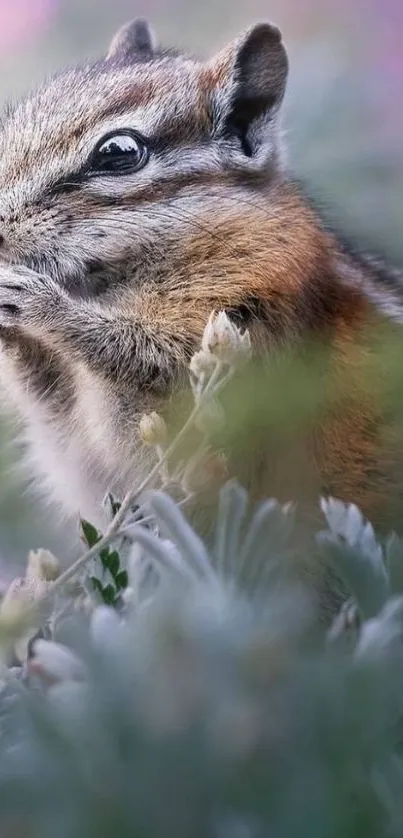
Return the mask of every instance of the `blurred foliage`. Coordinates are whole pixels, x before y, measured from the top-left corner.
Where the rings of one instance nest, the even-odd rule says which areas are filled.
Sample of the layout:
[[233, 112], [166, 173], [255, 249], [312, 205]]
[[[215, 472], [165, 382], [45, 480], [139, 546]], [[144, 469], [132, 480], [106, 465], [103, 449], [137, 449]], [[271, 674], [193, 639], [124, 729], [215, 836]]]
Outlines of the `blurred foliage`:
[[[152, 493], [147, 500], [159, 530], [155, 535], [139, 524], [133, 531], [133, 551], [128, 556], [128, 584], [124, 605], [117, 610], [94, 603], [82, 611], [62, 609], [46, 640], [36, 639], [23, 666], [4, 671], [0, 694], [0, 833], [5, 838], [113, 838], [168, 838], [254, 838], [315, 836], [327, 838], [401, 838], [403, 822], [402, 693], [403, 614], [402, 542], [396, 538], [381, 545], [357, 508], [331, 500], [323, 508], [327, 526], [316, 536], [322, 559], [343, 575], [350, 597], [329, 627], [318, 622], [315, 606], [298, 580], [287, 575], [294, 512], [272, 501], [252, 510], [245, 491], [231, 482], [222, 490], [216, 523], [216, 536], [210, 553], [189, 526], [177, 505], [163, 493]], [[150, 565], [158, 572], [152, 592], [143, 583]], [[0, 649], [4, 649], [4, 614], [0, 614]]]

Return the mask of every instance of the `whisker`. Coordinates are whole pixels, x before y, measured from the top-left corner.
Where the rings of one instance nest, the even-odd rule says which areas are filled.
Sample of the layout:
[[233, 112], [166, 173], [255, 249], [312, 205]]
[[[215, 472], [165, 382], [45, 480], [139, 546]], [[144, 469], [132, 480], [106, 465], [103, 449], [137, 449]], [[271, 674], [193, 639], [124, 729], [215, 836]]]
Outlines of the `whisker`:
[[[181, 218], [191, 225], [193, 228], [206, 234], [219, 243], [221, 247], [224, 247], [228, 255], [236, 258], [240, 258], [240, 251], [236, 248], [230, 245], [224, 236], [220, 236], [217, 230], [217, 223], [213, 231], [208, 225], [197, 219], [188, 211], [181, 207], [176, 206], [175, 209], [176, 216]], [[126, 219], [122, 222], [121, 215], [117, 213], [116, 219], [111, 217], [107, 218], [99, 216], [88, 218], [88, 224], [96, 220], [106, 229], [117, 230], [121, 233], [124, 228], [130, 233], [131, 228], [135, 228], [138, 232], [138, 219]], [[153, 220], [167, 220], [172, 222], [172, 215], [167, 212], [164, 213], [160, 207], [152, 209], [147, 218]], [[244, 251], [242, 255], [253, 266], [255, 271], [258, 261], [255, 255], [249, 257]], [[218, 225], [218, 229], [226, 224], [226, 219], [222, 219], [224, 220]], [[267, 266], [266, 258], [262, 263], [262, 269]]]

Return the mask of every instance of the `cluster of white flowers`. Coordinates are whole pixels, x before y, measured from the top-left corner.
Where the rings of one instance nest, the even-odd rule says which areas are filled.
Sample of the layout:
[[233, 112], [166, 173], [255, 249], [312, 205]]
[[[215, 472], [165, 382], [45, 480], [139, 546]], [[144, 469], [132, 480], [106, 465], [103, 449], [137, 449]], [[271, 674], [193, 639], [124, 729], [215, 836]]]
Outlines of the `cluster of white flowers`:
[[141, 438], [144, 444], [155, 448], [159, 465], [161, 485], [165, 486], [169, 483], [175, 483], [184, 492], [184, 499], [208, 485], [210, 474], [221, 475], [224, 480], [227, 475], [225, 460], [220, 452], [211, 452], [209, 444], [211, 437], [223, 427], [225, 420], [224, 412], [218, 398], [220, 391], [239, 368], [250, 360], [252, 351], [249, 331], [242, 331], [229, 318], [225, 311], [212, 313], [206, 325], [201, 342], [201, 349], [194, 354], [189, 364], [190, 380], [195, 406], [189, 422], [202, 434], [201, 444], [179, 473], [170, 474], [168, 466], [168, 456], [172, 448], [168, 444], [168, 432], [164, 418], [154, 411], [141, 417], [139, 428]]
[[225, 311], [220, 311], [216, 316], [215, 312], [211, 314], [204, 332], [202, 340], [202, 351], [207, 356], [211, 356], [219, 362], [234, 368], [238, 368], [243, 365], [250, 359], [251, 353], [251, 341], [249, 332], [246, 330], [243, 332], [230, 320]]

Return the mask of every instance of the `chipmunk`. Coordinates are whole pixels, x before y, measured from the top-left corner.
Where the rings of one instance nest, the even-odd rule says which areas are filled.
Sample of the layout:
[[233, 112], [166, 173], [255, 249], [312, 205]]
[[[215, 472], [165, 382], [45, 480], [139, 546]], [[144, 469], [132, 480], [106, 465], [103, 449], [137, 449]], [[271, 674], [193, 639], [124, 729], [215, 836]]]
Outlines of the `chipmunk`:
[[[385, 316], [399, 323], [403, 320], [401, 279], [370, 260], [350, 253], [327, 228], [288, 173], [281, 138], [281, 107], [287, 83], [288, 59], [279, 29], [267, 23], [256, 24], [211, 59], [200, 60], [173, 50], [160, 49], [146, 21], [136, 20], [118, 31], [104, 60], [63, 72], [3, 114], [0, 135], [0, 376], [4, 392], [22, 417], [34, 467], [48, 491], [68, 517], [79, 513], [97, 524], [103, 496], [109, 490], [119, 496], [137, 481], [149, 463], [138, 435], [139, 415], [163, 404], [186, 383], [190, 356], [197, 350], [211, 310], [227, 310], [249, 329], [255, 353], [261, 357], [282, 345], [296, 345], [306, 337], [318, 335], [330, 349], [329, 375], [337, 381], [353, 369], [358, 375], [350, 403], [326, 425], [319, 425], [310, 456], [318, 463], [319, 489], [361, 505], [365, 514], [375, 515], [387, 492], [379, 441], [382, 421], [370, 392], [360, 392], [360, 347], [355, 344], [361, 329]], [[250, 479], [257, 495], [275, 493], [274, 469], [257, 466]]]

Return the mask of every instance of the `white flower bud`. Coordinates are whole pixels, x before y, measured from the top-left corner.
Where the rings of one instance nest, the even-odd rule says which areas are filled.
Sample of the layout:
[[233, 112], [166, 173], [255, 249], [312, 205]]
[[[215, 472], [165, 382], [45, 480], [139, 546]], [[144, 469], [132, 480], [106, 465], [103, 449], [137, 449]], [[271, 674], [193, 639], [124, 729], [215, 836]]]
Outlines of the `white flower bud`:
[[[24, 661], [27, 656], [28, 644], [35, 632], [32, 621], [35, 604], [35, 596], [36, 590], [32, 590], [31, 586], [27, 584], [25, 579], [18, 577], [12, 581], [1, 603], [0, 610], [0, 634], [13, 650], [20, 661]], [[41, 582], [39, 596], [43, 591], [43, 587], [46, 583]]]
[[1, 603], [0, 610], [0, 624], [3, 629], [8, 625], [11, 627], [14, 623], [18, 623], [26, 614], [32, 603], [32, 597], [27, 589], [23, 578], [19, 577], [12, 581]]
[[209, 352], [202, 349], [194, 354], [191, 359], [189, 367], [191, 372], [196, 379], [209, 378], [216, 367], [217, 359]]
[[144, 414], [141, 419], [139, 425], [141, 439], [146, 445], [153, 446], [164, 446], [167, 439], [167, 428], [164, 419], [157, 413], [154, 411], [149, 414]]
[[239, 367], [249, 360], [251, 355], [251, 344], [250, 335], [248, 331], [243, 332], [230, 320], [225, 311], [218, 312], [218, 315], [212, 312], [204, 331], [202, 341], [202, 349], [207, 353], [211, 354], [219, 361], [233, 367]]
[[58, 559], [49, 551], [41, 548], [37, 550], [31, 550], [28, 555], [28, 559], [26, 575], [26, 581], [54, 581], [58, 576], [60, 572], [60, 567]]
[[11, 638], [17, 658], [22, 661], [26, 659], [28, 644], [35, 632], [33, 617], [35, 613], [38, 601], [47, 593], [53, 581], [59, 574], [59, 565], [57, 559], [48, 551], [40, 549], [29, 553], [26, 574], [24, 578], [18, 577], [13, 580], [5, 594], [0, 606], [0, 633]]

